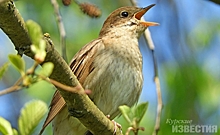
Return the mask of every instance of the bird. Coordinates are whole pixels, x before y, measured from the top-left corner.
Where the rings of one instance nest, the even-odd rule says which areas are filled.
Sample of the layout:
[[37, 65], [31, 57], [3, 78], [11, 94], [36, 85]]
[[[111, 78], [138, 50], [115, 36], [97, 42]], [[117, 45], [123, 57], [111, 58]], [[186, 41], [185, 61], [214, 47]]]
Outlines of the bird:
[[[70, 63], [70, 68], [84, 88], [91, 90], [91, 94], [88, 95], [95, 104], [105, 115], [109, 115], [111, 120], [120, 114], [118, 107], [122, 105], [133, 106], [138, 100], [142, 90], [143, 85], [142, 60], [142, 55], [139, 48], [138, 40], [142, 33], [150, 26], [155, 26], [159, 23], [142, 21], [141, 18], [149, 9], [156, 4], [152, 4], [143, 8], [131, 6], [123, 7], [117, 9], [110, 14], [105, 21], [97, 39], [93, 40], [80, 49], [82, 50], [77, 52]], [[88, 129], [76, 118], [69, 115], [67, 107], [64, 100], [58, 90], [56, 91], [51, 102], [50, 109], [41, 131], [40, 134], [42, 134], [47, 125], [52, 121], [53, 131], [53, 135], [84, 135]]]

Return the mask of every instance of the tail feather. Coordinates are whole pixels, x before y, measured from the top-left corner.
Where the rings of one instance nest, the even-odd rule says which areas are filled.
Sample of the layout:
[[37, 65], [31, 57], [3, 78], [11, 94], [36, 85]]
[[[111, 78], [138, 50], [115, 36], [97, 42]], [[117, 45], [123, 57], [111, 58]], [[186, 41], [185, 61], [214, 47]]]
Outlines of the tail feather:
[[39, 134], [40, 135], [42, 134], [47, 126], [54, 118], [60, 111], [65, 105], [65, 101], [60, 94], [59, 91], [56, 91], [54, 94], [53, 98], [50, 105], [50, 109], [46, 119]]

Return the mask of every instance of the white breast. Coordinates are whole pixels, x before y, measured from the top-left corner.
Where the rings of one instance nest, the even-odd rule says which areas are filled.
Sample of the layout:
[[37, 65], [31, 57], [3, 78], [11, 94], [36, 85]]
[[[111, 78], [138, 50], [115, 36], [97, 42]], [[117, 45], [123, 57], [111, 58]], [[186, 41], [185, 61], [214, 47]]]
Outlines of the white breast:
[[[94, 69], [90, 75], [88, 76], [83, 85], [85, 89], [89, 89], [93, 92], [90, 96], [93, 101], [98, 107], [106, 115], [110, 115], [112, 119], [119, 114], [118, 107], [121, 105], [126, 105], [130, 106], [134, 105], [137, 101], [139, 97], [140, 93], [142, 89], [143, 80], [142, 73], [142, 57], [139, 51], [139, 49], [136, 43], [130, 40], [130, 44], [118, 45], [106, 45], [105, 49], [98, 53], [96, 58], [94, 61]], [[115, 43], [112, 40], [111, 43]], [[117, 48], [121, 46], [121, 49]], [[87, 81], [91, 79], [93, 81]]]

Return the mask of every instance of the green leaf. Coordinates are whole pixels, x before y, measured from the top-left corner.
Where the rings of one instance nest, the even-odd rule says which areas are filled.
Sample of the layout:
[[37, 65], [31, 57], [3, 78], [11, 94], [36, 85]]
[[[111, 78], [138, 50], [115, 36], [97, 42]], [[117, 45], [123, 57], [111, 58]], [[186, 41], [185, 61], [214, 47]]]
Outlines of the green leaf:
[[32, 20], [27, 20], [26, 24], [28, 31], [28, 33], [31, 39], [32, 43], [32, 44], [37, 45], [41, 44], [40, 43], [40, 39], [41, 40], [43, 36], [41, 35], [43, 35], [42, 32], [40, 25], [39, 25], [35, 22]]
[[25, 104], [21, 111], [21, 114], [18, 121], [18, 125], [20, 133], [20, 134], [24, 135], [28, 135], [32, 134], [32, 133], [43, 117], [47, 111], [47, 105], [43, 102], [39, 100], [33, 100]]
[[146, 112], [148, 107], [148, 102], [143, 102], [145, 103], [141, 103], [137, 105], [138, 106], [134, 108], [134, 112], [135, 116], [134, 116], [136, 119], [137, 124], [139, 124], [141, 120]]
[[9, 57], [9, 60], [16, 69], [20, 72], [22, 76], [26, 73], [24, 73], [25, 71], [25, 63], [23, 59], [20, 57], [22, 56], [11, 54], [7, 57]]
[[42, 66], [42, 68], [39, 72], [39, 76], [40, 75], [47, 77], [50, 76], [51, 72], [52, 73], [54, 66], [52, 62], [46, 62], [48, 63], [44, 63]]
[[28, 31], [30, 37], [32, 42], [31, 49], [34, 54], [35, 52], [35, 59], [38, 63], [42, 63], [44, 60], [46, 56], [46, 52], [45, 50], [46, 46], [46, 42], [43, 38], [42, 30], [41, 29], [40, 25], [39, 25], [35, 22], [32, 20], [28, 20], [26, 23]]
[[122, 114], [125, 119], [125, 121], [126, 119], [131, 126], [132, 124], [132, 119], [134, 119], [130, 117], [131, 112], [131, 108], [125, 105], [121, 105], [123, 106], [119, 106], [119, 110], [120, 110]]
[[8, 69], [9, 63], [8, 62], [6, 63], [2, 66], [0, 68], [0, 79], [1, 79], [7, 69]]
[[40, 40], [40, 44], [38, 45], [34, 45], [36, 44], [31, 45], [31, 49], [34, 54], [35, 52], [35, 57], [34, 58], [38, 63], [42, 63], [44, 60], [46, 56], [46, 50], [45, 52], [46, 44], [45, 40], [41, 39]]
[[13, 128], [13, 135], [18, 135], [18, 131], [17, 130]]
[[9, 122], [5, 119], [1, 117], [0, 118], [0, 133], [2, 133], [4, 135], [13, 135], [13, 130], [11, 126], [10, 122]]

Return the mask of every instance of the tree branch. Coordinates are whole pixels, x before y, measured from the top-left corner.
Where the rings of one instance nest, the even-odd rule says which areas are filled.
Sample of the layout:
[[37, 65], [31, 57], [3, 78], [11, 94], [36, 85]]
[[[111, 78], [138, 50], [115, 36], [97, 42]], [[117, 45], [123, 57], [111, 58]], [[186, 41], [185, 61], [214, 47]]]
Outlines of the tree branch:
[[[94, 135], [101, 135], [99, 134], [112, 135], [114, 132], [114, 124], [99, 110], [89, 98], [86, 94], [73, 93], [60, 89], [58, 89], [65, 100], [67, 104], [67, 106], [70, 111], [70, 115], [74, 115], [75, 117], [80, 116], [84, 116], [78, 118], [84, 126], [88, 128]], [[20, 55], [25, 54], [33, 59], [34, 55], [30, 50], [31, 41], [28, 35], [27, 29], [25, 28], [25, 24], [23, 19], [16, 8], [12, 0], [6, 0], [0, 3], [0, 28], [6, 33], [13, 43], [16, 49]], [[47, 55], [44, 62], [52, 62], [54, 65], [54, 69], [50, 77], [50, 78], [55, 80], [65, 85], [73, 87], [77, 86], [80, 90], [78, 91], [82, 91], [84, 90], [70, 69], [68, 65], [60, 55], [54, 48], [51, 41], [46, 39], [47, 43], [47, 49], [46, 47]], [[123, 133], [117, 129], [116, 135], [120, 135]], [[73, 112], [78, 112], [75, 116]], [[70, 102], [74, 100], [76, 102]]]
[[220, 5], [220, 0], [209, 0], [211, 1], [219, 5]]

